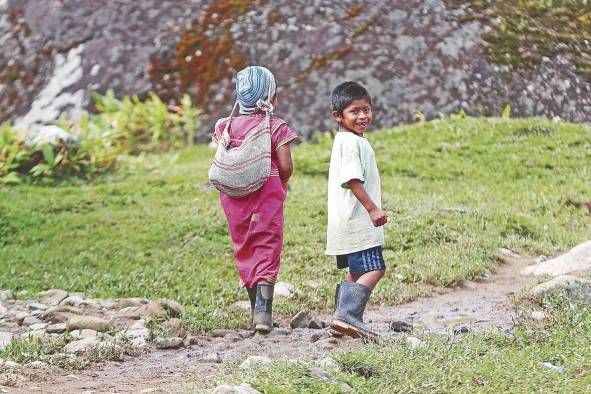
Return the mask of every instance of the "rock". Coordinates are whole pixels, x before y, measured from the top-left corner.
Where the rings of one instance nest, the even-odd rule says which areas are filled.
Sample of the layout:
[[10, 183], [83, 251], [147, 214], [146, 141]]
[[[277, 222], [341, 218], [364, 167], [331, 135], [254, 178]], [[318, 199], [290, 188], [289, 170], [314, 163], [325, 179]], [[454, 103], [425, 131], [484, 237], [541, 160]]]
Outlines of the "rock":
[[318, 347], [321, 349], [327, 349], [325, 350], [333, 349], [338, 343], [337, 339], [332, 337], [329, 338], [320, 340], [316, 342]]
[[566, 274], [578, 271], [591, 270], [591, 241], [588, 241], [575, 247], [565, 254], [557, 257], [526, 268], [522, 270], [522, 274], [535, 276], [548, 275], [555, 277]]
[[389, 324], [389, 328], [391, 331], [398, 332], [412, 332], [413, 328], [414, 327], [410, 324], [403, 321], [391, 321]]
[[20, 337], [23, 339], [41, 339], [45, 337], [46, 335], [46, 331], [44, 330], [38, 330], [34, 331], [31, 331], [23, 333]]
[[132, 347], [136, 348], [141, 349], [145, 348], [147, 345], [146, 339], [142, 337], [135, 337], [137, 338], [133, 338], [130, 343]]
[[66, 291], [59, 289], [51, 289], [44, 292], [40, 293], [40, 300], [44, 303], [52, 306], [57, 305], [61, 302], [68, 297], [68, 293]]
[[185, 313], [185, 309], [182, 305], [175, 301], [170, 299], [161, 299], [157, 301], [160, 306], [167, 312], [168, 317], [172, 318], [176, 318], [180, 317]]
[[325, 323], [319, 319], [317, 318], [311, 318], [308, 323], [308, 328], [313, 329], [322, 329], [325, 327]]
[[421, 340], [417, 338], [412, 336], [409, 336], [405, 338], [405, 342], [411, 347], [414, 349], [420, 348], [425, 346], [425, 345]]
[[243, 383], [235, 386], [227, 385], [221, 385], [216, 387], [212, 393], [215, 394], [261, 394], [260, 392], [253, 388], [247, 383]]
[[15, 315], [14, 320], [19, 325], [23, 325], [24, 319], [30, 316], [27, 312], [20, 312]]
[[327, 372], [319, 368], [314, 368], [314, 367], [310, 369], [310, 375], [315, 378], [319, 380], [322, 380], [327, 381], [332, 383], [336, 383], [338, 380], [333, 376]]
[[147, 304], [147, 300], [140, 298], [125, 298], [118, 301], [117, 301], [115, 305], [111, 308], [119, 311], [125, 308], [131, 307], [135, 307], [138, 308], [146, 304]]
[[8, 310], [0, 301], [0, 316], [3, 316], [7, 311], [8, 313]]
[[307, 312], [303, 311], [299, 311], [295, 316], [294, 315], [290, 321], [290, 326], [292, 329], [301, 328], [306, 328], [308, 323], [308, 316]]
[[203, 362], [210, 363], [220, 363], [222, 362], [222, 358], [220, 354], [216, 353], [207, 353], [202, 359]]
[[175, 337], [165, 338], [164, 338], [159, 337], [154, 340], [154, 345], [159, 349], [176, 349], [181, 347], [185, 344], [182, 338]]
[[544, 311], [534, 310], [535, 311], [531, 311], [530, 315], [533, 320], [541, 321], [546, 319], [547, 317], [545, 312]]
[[61, 334], [65, 332], [66, 330], [66, 323], [56, 323], [58, 324], [48, 325], [45, 331], [49, 334]]
[[267, 335], [271, 337], [278, 336], [284, 336], [289, 335], [292, 333], [291, 329], [287, 328], [275, 328], [268, 334]]
[[65, 353], [72, 354], [80, 355], [85, 353], [89, 351], [98, 346], [100, 342], [98, 338], [86, 338], [71, 342], [66, 345], [63, 349]]
[[327, 357], [317, 362], [317, 364], [322, 367], [333, 370], [340, 371], [342, 370], [340, 364], [330, 357]]
[[211, 331], [210, 335], [214, 337], [218, 337], [222, 338], [226, 336], [228, 334], [233, 332], [232, 330], [224, 329], [215, 329]]
[[27, 307], [30, 311], [39, 310], [45, 311], [47, 309], [47, 305], [42, 303], [36, 302], [32, 302], [28, 304]]
[[30, 312], [30, 315], [38, 319], [42, 319], [43, 316], [45, 312], [44, 310], [37, 309], [39, 310], [34, 310]]
[[456, 335], [465, 334], [472, 332], [472, 330], [469, 326], [463, 325], [462, 326], [454, 328], [452, 332]]
[[145, 340], [149, 340], [151, 336], [151, 331], [147, 328], [140, 328], [138, 329], [126, 330], [124, 335], [128, 338], [132, 339], [141, 338]]
[[64, 299], [58, 304], [60, 305], [64, 305], [77, 307], [81, 305], [84, 301], [84, 297], [77, 295], [70, 295]]
[[43, 321], [50, 323], [62, 323], [68, 321], [71, 316], [76, 315], [81, 315], [82, 311], [78, 308], [70, 306], [62, 305], [52, 306], [46, 310], [42, 317]]
[[111, 329], [111, 324], [107, 321], [101, 318], [94, 316], [86, 315], [88, 316], [80, 316], [76, 315], [69, 318], [67, 322], [67, 330], [71, 331], [76, 330], [89, 329], [97, 331], [105, 331]]
[[13, 334], [8, 332], [0, 332], [0, 351], [4, 350], [10, 343], [11, 342], [13, 338]]
[[5, 301], [14, 299], [13, 298], [13, 292], [10, 290], [2, 290], [4, 291], [0, 291], [0, 301]]
[[562, 275], [540, 284], [534, 287], [525, 293], [525, 297], [537, 301], [541, 301], [546, 293], [556, 291], [564, 291], [569, 297], [586, 303], [591, 304], [591, 280], [584, 279], [567, 275]]
[[456, 284], [456, 286], [461, 288], [464, 289], [470, 290], [474, 290], [477, 288], [477, 284], [469, 280], [464, 279], [460, 279]]
[[228, 307], [232, 311], [238, 312], [245, 311], [250, 311], [251, 309], [251, 305], [249, 301], [237, 301], [239, 302], [235, 302]]
[[277, 297], [290, 298], [294, 296], [296, 291], [294, 286], [293, 285], [286, 282], [277, 282], [274, 287], [274, 297]]
[[242, 336], [238, 333], [236, 332], [232, 332], [234, 333], [230, 333], [225, 336], [224, 339], [228, 340], [231, 342], [238, 342], [243, 340]]
[[249, 356], [240, 364], [240, 368], [243, 369], [249, 369], [255, 367], [269, 367], [272, 365], [272, 361], [270, 358], [263, 356]]
[[331, 333], [326, 331], [322, 331], [324, 332], [315, 333], [312, 335], [311, 340], [312, 343], [316, 342], [322, 339], [327, 339], [332, 337]]
[[37, 323], [30, 325], [29, 329], [32, 331], [39, 330], [45, 330], [48, 326], [48, 324], [47, 323], [43, 323], [39, 322], [41, 323]]
[[184, 338], [186, 335], [186, 331], [181, 320], [177, 318], [172, 318], [164, 323], [164, 327], [168, 330], [171, 336], [176, 337]]
[[185, 337], [184, 344], [186, 347], [199, 345], [199, 338], [198, 336], [188, 335]]
[[542, 366], [546, 368], [554, 371], [560, 374], [564, 373], [567, 370], [562, 366], [557, 366], [549, 362], [544, 362], [543, 361]]
[[27, 367], [33, 369], [45, 369], [49, 368], [49, 365], [46, 363], [42, 361], [37, 360], [24, 365]]
[[27, 316], [27, 317], [23, 319], [22, 324], [23, 326], [27, 326], [27, 327], [41, 323], [43, 322], [39, 319], [35, 317], [31, 316]]
[[16, 298], [21, 299], [22, 299], [28, 296], [29, 293], [28, 290], [21, 290], [16, 292]]
[[17, 370], [22, 368], [22, 365], [13, 361], [9, 360], [6, 360], [3, 365], [0, 365], [8, 369]]
[[[12, 372], [8, 372], [10, 373], [4, 373], [0, 374], [0, 386], [7, 387], [13, 387], [17, 385], [18, 381], [18, 375]], [[8, 393], [8, 391], [6, 391], [0, 387], [0, 392], [4, 393]]]
[[99, 333], [98, 331], [90, 329], [83, 329], [78, 331], [79, 334], [78, 334], [80, 338], [93, 338], [98, 337]]

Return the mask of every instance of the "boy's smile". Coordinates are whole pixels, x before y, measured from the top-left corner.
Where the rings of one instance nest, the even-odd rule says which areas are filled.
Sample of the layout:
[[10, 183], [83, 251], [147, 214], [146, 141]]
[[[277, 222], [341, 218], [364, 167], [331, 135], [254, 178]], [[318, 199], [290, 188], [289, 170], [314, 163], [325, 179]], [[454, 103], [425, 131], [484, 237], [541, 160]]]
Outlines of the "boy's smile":
[[359, 100], [355, 100], [348, 106], [344, 109], [342, 115], [335, 111], [333, 111], [333, 115], [340, 126], [347, 130], [355, 133], [361, 135], [365, 132], [372, 121], [372, 112], [370, 102], [366, 99], [361, 99]]

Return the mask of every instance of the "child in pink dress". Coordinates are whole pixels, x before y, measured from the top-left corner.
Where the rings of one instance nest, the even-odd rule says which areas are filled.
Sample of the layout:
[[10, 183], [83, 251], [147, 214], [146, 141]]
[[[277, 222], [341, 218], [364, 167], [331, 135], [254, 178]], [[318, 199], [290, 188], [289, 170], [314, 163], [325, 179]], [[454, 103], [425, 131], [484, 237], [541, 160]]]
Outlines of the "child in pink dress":
[[[290, 148], [290, 143], [297, 138], [296, 133], [280, 118], [271, 115], [270, 120], [272, 151], [270, 176], [260, 189], [242, 198], [232, 198], [220, 192], [220, 201], [226, 217], [230, 234], [232, 239], [234, 256], [241, 282], [247, 289], [251, 303], [254, 329], [262, 333], [268, 333], [273, 329], [272, 314], [272, 305], [274, 284], [278, 274], [283, 243], [284, 204], [287, 194], [287, 182], [293, 171]], [[238, 73], [236, 83], [237, 102], [240, 107], [239, 116], [220, 119], [216, 124], [212, 140], [217, 143], [221, 138], [224, 129], [227, 125], [232, 146], [239, 146], [249, 132], [254, 129], [263, 121], [265, 114], [257, 104], [260, 99], [275, 106], [277, 104], [276, 85], [273, 74], [264, 67], [252, 66], [246, 68]]]

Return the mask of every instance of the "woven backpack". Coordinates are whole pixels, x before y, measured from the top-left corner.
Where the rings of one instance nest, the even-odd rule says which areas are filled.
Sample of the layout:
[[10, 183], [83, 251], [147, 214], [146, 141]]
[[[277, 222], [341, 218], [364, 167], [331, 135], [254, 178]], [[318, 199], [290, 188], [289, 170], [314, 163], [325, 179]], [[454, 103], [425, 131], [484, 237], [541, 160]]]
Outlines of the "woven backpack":
[[240, 198], [260, 189], [269, 177], [271, 168], [271, 133], [285, 122], [278, 122], [271, 131], [270, 118], [273, 108], [269, 103], [258, 103], [259, 108], [265, 112], [265, 117], [260, 124], [248, 132], [240, 147], [230, 147], [230, 137], [228, 129], [232, 120], [232, 115], [225, 126], [215, 154], [214, 159], [208, 174], [210, 183], [221, 192], [233, 198]]

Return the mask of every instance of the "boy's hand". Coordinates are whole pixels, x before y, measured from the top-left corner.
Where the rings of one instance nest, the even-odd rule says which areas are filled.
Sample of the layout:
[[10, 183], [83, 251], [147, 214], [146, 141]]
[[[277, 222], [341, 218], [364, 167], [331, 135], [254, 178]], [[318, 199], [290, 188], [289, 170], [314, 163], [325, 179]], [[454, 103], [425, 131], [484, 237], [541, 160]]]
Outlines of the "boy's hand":
[[387, 218], [388, 220], [387, 214], [381, 209], [376, 207], [376, 208], [368, 212], [371, 219], [375, 227], [379, 227], [382, 226], [387, 223]]

